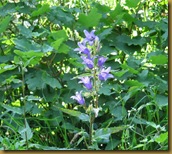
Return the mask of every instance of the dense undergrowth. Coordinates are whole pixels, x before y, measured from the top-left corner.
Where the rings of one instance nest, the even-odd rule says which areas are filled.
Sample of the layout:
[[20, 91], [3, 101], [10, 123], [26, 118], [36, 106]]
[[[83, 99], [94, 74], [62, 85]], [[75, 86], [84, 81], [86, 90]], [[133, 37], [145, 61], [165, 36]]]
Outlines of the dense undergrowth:
[[[20, 0], [10, 1], [1, 0], [0, 3], [0, 108], [0, 150], [7, 150], [98, 150], [168, 150], [168, 4], [167, 0], [148, 1], [144, 0], [107, 1], [99, 0], [95, 1], [87, 0], [63, 0], [59, 1], [53, 0]], [[111, 67], [111, 73], [114, 77], [104, 81], [98, 92], [98, 105], [100, 109], [93, 123], [92, 142], [89, 144], [90, 136], [90, 120], [85, 108], [91, 103], [91, 98], [88, 97], [88, 93], [83, 85], [78, 83], [77, 75], [84, 76], [86, 70], [81, 58], [77, 51], [74, 51], [77, 46], [77, 42], [81, 41], [84, 37], [84, 30], [90, 31], [95, 29], [95, 33], [99, 38], [101, 46], [99, 55], [107, 58], [105, 65], [106, 68]], [[71, 98], [77, 91], [84, 91], [86, 106], [81, 105]]]

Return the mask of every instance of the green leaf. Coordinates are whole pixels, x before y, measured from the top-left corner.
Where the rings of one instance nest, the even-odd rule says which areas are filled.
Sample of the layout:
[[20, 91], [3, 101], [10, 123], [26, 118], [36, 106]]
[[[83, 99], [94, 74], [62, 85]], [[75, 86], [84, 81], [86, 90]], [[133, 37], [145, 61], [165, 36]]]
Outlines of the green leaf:
[[11, 18], [11, 16], [6, 16], [0, 23], [0, 33], [4, 32], [7, 28], [9, 25]]
[[45, 4], [37, 10], [36, 8], [36, 10], [32, 12], [31, 16], [33, 17], [41, 15], [47, 12], [49, 12], [50, 8], [48, 4]]
[[1, 64], [0, 65], [0, 74], [7, 71], [15, 69], [17, 66], [13, 65], [8, 65], [4, 63], [3, 63]]
[[60, 39], [63, 38], [65, 42], [66, 41], [68, 40], [68, 37], [65, 30], [59, 30], [57, 31], [52, 31], [50, 35], [51, 36], [55, 39], [54, 40]]
[[[29, 125], [28, 124], [28, 123], [25, 119], [25, 127], [20, 127], [18, 132], [20, 133], [22, 138], [25, 140], [27, 140], [25, 139], [29, 140], [33, 137], [33, 133]], [[27, 139], [26, 137], [27, 134]]]
[[60, 108], [59, 108], [61, 111], [67, 114], [78, 118], [83, 121], [89, 121], [89, 116], [86, 114], [82, 113], [78, 111], [68, 109]]
[[157, 143], [162, 143], [168, 140], [168, 132], [164, 133], [161, 133], [157, 138], [156, 136], [155, 140]]
[[151, 55], [150, 60], [152, 64], [161, 65], [167, 64], [168, 60], [168, 57], [165, 55], [154, 55], [156, 56], [152, 56]]
[[58, 50], [58, 53], [62, 53], [66, 54], [70, 51], [70, 47], [68, 45], [64, 44], [60, 45], [60, 46]]
[[87, 14], [89, 15], [84, 15], [86, 14], [81, 13], [79, 16], [78, 22], [82, 24], [84, 26], [88, 28], [90, 27], [97, 26], [102, 16], [103, 15], [99, 14], [97, 9], [95, 8], [91, 9], [91, 11]]
[[14, 53], [19, 56], [15, 56], [14, 58], [14, 62], [17, 64], [21, 64], [21, 59], [22, 61], [23, 62], [25, 67], [31, 64], [31, 65], [35, 65], [40, 62], [40, 60], [42, 57], [44, 53], [40, 52], [31, 51], [23, 52], [19, 50], [14, 50]]
[[127, 80], [126, 82], [125, 80], [125, 84], [131, 87], [134, 86], [143, 87], [144, 85], [144, 84], [136, 80]]
[[31, 51], [40, 52], [41, 50], [41, 46], [38, 44], [34, 42], [31, 42], [27, 39], [14, 39], [14, 43], [16, 46], [16, 48], [22, 51], [26, 52], [27, 51]]
[[27, 38], [32, 38], [32, 31], [28, 28], [26, 28], [26, 27], [22, 25], [19, 25], [17, 26], [21, 34]]
[[60, 90], [61, 86], [61, 85], [57, 79], [53, 78], [48, 74], [45, 72], [43, 72], [42, 77], [42, 81], [47, 84], [53, 88], [59, 88]]
[[121, 77], [127, 72], [129, 71], [127, 70], [121, 70], [123, 71], [113, 72], [111, 73], [117, 77]]
[[133, 0], [135, 1], [131, 0], [126, 0], [126, 6], [128, 6], [130, 8], [136, 8], [138, 4], [140, 1], [141, 0]]
[[130, 46], [131, 45], [138, 45], [142, 47], [144, 43], [145, 44], [146, 43], [146, 39], [142, 37], [137, 37], [131, 38], [128, 36], [124, 34], [119, 36], [118, 35], [117, 40], [120, 40], [120, 42], [126, 43]]
[[44, 82], [42, 80], [42, 71], [37, 71], [33, 72], [27, 75], [26, 78], [26, 82], [28, 86], [29, 89], [33, 91], [37, 89], [43, 89], [45, 86]]
[[137, 74], [139, 73], [139, 71], [134, 69], [135, 68], [133, 68], [129, 66], [125, 63], [120, 66], [125, 70], [128, 70], [130, 73]]
[[107, 85], [105, 85], [101, 87], [99, 91], [99, 94], [103, 94], [108, 96], [111, 95], [111, 86]]
[[125, 117], [127, 113], [125, 108], [121, 106], [118, 106], [114, 108], [110, 108], [110, 112], [114, 117], [115, 115], [116, 120], [121, 120]]
[[95, 135], [93, 137], [94, 140], [96, 140], [96, 142], [101, 143], [108, 143], [109, 141], [109, 139], [110, 135], [121, 131], [127, 128], [129, 126], [127, 126], [123, 125], [125, 126], [112, 127], [108, 128], [104, 128], [98, 129], [95, 131]]
[[168, 106], [168, 97], [163, 95], [157, 95], [155, 100], [156, 100], [157, 105], [161, 108], [161, 107]]
[[60, 46], [64, 41], [64, 38], [59, 38], [61, 39], [58, 39], [55, 41], [51, 43], [51, 46], [58, 51], [58, 50]]
[[23, 114], [23, 110], [21, 108], [17, 107], [13, 107], [5, 104], [1, 104], [1, 106], [9, 111], [13, 111], [11, 112], [21, 115]]

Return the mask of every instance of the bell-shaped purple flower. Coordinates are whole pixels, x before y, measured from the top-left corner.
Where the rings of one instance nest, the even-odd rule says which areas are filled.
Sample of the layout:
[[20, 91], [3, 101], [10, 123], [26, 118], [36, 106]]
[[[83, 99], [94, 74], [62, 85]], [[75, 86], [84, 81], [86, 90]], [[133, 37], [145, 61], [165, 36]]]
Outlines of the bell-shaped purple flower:
[[82, 80], [77, 83], [83, 83], [85, 87], [89, 90], [91, 90], [93, 86], [92, 87], [92, 83], [89, 77], [87, 76], [85, 77], [81, 77], [78, 79]]
[[94, 63], [92, 58], [81, 56], [81, 57], [83, 60], [83, 64], [87, 64], [85, 65], [90, 69], [92, 69], [94, 67]]
[[76, 100], [79, 104], [83, 105], [85, 103], [85, 99], [83, 98], [81, 94], [82, 92], [81, 90], [80, 92], [76, 92], [76, 95], [75, 96], [71, 96], [72, 99]]
[[105, 81], [109, 78], [113, 78], [114, 77], [111, 73], [110, 75], [109, 73], [111, 69], [111, 67], [109, 67], [106, 69], [103, 68], [100, 72], [98, 76], [99, 78], [99, 80], [104, 81]]
[[92, 46], [93, 45], [95, 40], [99, 40], [99, 38], [94, 34], [95, 30], [92, 30], [90, 33], [86, 30], [84, 30], [84, 33], [86, 37], [83, 42], [86, 43], [87, 42]]
[[83, 43], [79, 42], [78, 43], [79, 48], [74, 49], [74, 51], [80, 51], [80, 52], [89, 56], [90, 56], [90, 51]]
[[98, 66], [101, 67], [102, 67], [105, 62], [107, 59], [108, 58], [103, 57], [99, 57], [98, 60]]

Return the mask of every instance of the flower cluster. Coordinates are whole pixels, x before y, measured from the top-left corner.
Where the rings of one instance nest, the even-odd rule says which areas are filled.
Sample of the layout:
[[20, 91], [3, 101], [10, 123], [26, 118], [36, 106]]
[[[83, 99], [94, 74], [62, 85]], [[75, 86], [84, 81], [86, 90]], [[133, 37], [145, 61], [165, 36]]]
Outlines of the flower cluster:
[[[77, 83], [82, 83], [87, 90], [91, 91], [95, 91], [98, 89], [95, 87], [99, 87], [100, 86], [96, 85], [102, 81], [105, 81], [110, 78], [113, 78], [113, 76], [114, 75], [110, 74], [111, 67], [106, 68], [105, 69], [104, 64], [108, 58], [101, 56], [98, 55], [98, 52], [100, 48], [100, 42], [98, 37], [94, 34], [96, 30], [91, 30], [93, 31], [89, 32], [86, 30], [84, 30], [85, 37], [83, 41], [82, 42], [78, 42], [78, 48], [77, 48], [73, 51], [79, 51], [79, 54], [81, 54], [81, 58], [83, 61], [83, 63], [87, 68], [91, 75], [90, 76], [78, 77], [79, 80], [81, 80]], [[76, 95], [71, 97], [71, 98], [76, 100], [79, 104], [83, 105], [85, 102], [84, 98], [82, 96], [82, 91], [78, 92], [76, 92]], [[98, 80], [99, 82], [96, 81]]]

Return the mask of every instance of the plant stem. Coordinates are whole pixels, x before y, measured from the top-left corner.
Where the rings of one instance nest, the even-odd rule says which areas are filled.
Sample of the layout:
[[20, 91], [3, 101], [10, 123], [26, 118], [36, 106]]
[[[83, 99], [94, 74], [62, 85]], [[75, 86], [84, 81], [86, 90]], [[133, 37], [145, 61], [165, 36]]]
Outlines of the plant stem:
[[[25, 84], [24, 73], [24, 69], [22, 66], [22, 88], [23, 102], [24, 111], [23, 115], [24, 119], [25, 130], [27, 130], [27, 125], [26, 112], [26, 106], [25, 93]], [[25, 131], [25, 135], [26, 143], [27, 151], [29, 148], [28, 144], [27, 131]]]

